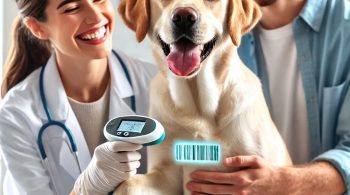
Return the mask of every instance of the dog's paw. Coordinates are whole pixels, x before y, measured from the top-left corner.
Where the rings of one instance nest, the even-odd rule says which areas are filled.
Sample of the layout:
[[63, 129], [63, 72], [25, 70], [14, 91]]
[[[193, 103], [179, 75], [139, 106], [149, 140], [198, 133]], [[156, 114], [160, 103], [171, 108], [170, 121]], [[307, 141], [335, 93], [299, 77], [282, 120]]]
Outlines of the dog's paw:
[[136, 175], [120, 184], [115, 190], [113, 194], [116, 195], [141, 195], [139, 194], [146, 195], [161, 195], [163, 194], [153, 187], [155, 186], [149, 185], [149, 183], [147, 177], [144, 175]]

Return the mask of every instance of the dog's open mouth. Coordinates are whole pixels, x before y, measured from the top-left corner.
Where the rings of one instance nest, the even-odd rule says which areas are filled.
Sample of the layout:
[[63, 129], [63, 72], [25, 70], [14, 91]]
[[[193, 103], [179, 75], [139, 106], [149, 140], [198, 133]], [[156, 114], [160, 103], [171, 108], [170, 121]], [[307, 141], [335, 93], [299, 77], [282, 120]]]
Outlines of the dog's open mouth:
[[184, 37], [171, 44], [166, 43], [158, 36], [160, 42], [164, 53], [166, 57], [168, 67], [175, 75], [182, 76], [189, 76], [197, 70], [199, 69], [201, 63], [209, 56], [215, 45], [217, 38], [217, 36], [207, 43], [203, 45], [198, 45], [194, 43], [190, 40]]

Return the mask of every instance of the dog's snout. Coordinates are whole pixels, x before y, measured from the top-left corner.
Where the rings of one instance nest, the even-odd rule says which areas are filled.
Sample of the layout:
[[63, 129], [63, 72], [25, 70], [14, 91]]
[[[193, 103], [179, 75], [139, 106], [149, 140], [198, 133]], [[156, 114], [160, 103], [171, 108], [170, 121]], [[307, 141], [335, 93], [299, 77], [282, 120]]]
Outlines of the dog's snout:
[[178, 8], [173, 11], [172, 18], [171, 17], [173, 24], [177, 27], [182, 29], [186, 29], [190, 28], [195, 25], [198, 20], [198, 15], [196, 11], [192, 8], [188, 7], [180, 7], [182, 8]]

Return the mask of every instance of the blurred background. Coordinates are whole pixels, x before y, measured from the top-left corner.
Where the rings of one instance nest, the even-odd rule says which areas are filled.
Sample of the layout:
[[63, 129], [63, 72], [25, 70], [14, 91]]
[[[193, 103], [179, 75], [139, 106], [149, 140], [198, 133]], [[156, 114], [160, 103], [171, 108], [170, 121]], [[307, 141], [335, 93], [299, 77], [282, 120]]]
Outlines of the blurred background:
[[[113, 48], [121, 50], [124, 52], [135, 58], [143, 59], [143, 60], [154, 63], [148, 40], [146, 39], [141, 43], [137, 43], [134, 33], [126, 27], [120, 19], [119, 15], [116, 13], [116, 29], [114, 30], [113, 41]], [[14, 0], [0, 0], [0, 85], [2, 80], [3, 76], [4, 63], [6, 59], [7, 54], [11, 44], [11, 28], [13, 20], [17, 16], [18, 12], [16, 5]], [[2, 185], [3, 177], [6, 171], [0, 155], [0, 195], [2, 195]], [[120, 0], [111, 0], [116, 8]]]

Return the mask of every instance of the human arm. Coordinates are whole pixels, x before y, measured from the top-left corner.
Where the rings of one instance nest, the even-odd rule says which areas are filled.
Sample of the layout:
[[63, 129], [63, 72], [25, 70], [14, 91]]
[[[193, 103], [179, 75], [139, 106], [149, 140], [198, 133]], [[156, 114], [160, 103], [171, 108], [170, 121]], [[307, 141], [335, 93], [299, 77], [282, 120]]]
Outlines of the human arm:
[[244, 168], [243, 170], [232, 172], [214, 172], [196, 171], [191, 174], [193, 180], [187, 184], [187, 188], [195, 194], [201, 194], [205, 193], [210, 194], [263, 194], [304, 194], [323, 194], [327, 195], [332, 194], [341, 194], [345, 192], [345, 185], [338, 171], [329, 163], [324, 161], [316, 162], [300, 166], [290, 167], [276, 167], [269, 164], [259, 156], [239, 156], [235, 157], [227, 158], [224, 163], [226, 167]]
[[77, 194], [82, 194], [87, 195], [91, 194], [98, 195], [98, 194], [105, 195], [112, 191], [122, 182], [126, 180], [132, 176], [136, 174], [136, 170], [140, 165], [140, 161], [141, 155], [135, 150], [141, 149], [141, 145], [134, 144], [123, 142], [116, 141], [114, 142], [107, 142], [101, 145], [96, 148], [92, 159], [87, 168], [81, 174], [76, 181], [71, 195]]

